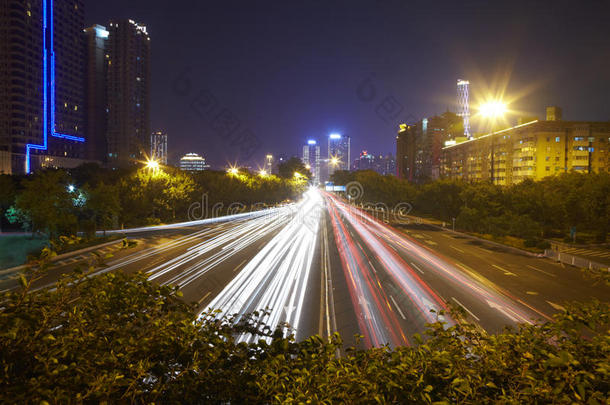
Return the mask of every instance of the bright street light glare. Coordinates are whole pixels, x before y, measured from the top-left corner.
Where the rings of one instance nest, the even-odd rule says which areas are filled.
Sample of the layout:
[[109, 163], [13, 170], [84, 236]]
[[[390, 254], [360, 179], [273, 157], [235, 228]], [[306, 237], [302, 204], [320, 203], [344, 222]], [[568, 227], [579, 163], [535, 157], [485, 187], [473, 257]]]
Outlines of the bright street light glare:
[[240, 172], [239, 171], [237, 168], [233, 167], [232, 167], [227, 170], [227, 171], [229, 174], [236, 175]]
[[339, 159], [336, 157], [332, 157], [331, 160], [331, 164], [333, 165], [337, 165], [339, 163]]
[[146, 166], [148, 169], [155, 170], [159, 169], [159, 164], [157, 161], [153, 160], [148, 160], [146, 164]]
[[266, 170], [262, 169], [259, 171], [259, 175], [263, 177], [267, 176], [268, 174]]
[[500, 101], [491, 101], [483, 104], [479, 107], [479, 111], [482, 116], [490, 118], [495, 118], [503, 116], [507, 112], [507, 108], [506, 104]]

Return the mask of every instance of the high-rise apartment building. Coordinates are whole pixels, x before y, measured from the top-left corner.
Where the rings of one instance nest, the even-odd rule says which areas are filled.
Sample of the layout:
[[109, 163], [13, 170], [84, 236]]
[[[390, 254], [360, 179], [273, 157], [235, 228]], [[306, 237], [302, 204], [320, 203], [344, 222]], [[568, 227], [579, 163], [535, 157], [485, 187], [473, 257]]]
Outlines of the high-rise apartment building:
[[151, 145], [150, 158], [156, 160], [159, 164], [167, 165], [168, 159], [168, 151], [167, 147], [168, 143], [168, 138], [167, 134], [162, 131], [157, 131], [152, 133], [151, 138]]
[[481, 136], [472, 140], [449, 140], [443, 150], [442, 176], [448, 178], [462, 179], [466, 181], [487, 181], [501, 185], [509, 185], [518, 183], [526, 179], [538, 180], [548, 176], [571, 171], [586, 173], [610, 171], [610, 122], [561, 121], [558, 108], [547, 109], [547, 117], [545, 121], [536, 120]]
[[85, 49], [82, 31], [84, 20], [83, 0], [49, 0], [13, 1], [3, 0], [0, 4], [0, 150], [10, 157], [10, 168], [13, 173], [29, 172], [41, 166], [62, 167], [75, 166], [83, 162], [85, 134], [84, 56]]
[[139, 24], [131, 20], [118, 20], [110, 23], [108, 27], [109, 34], [107, 42], [107, 109], [108, 113], [107, 136], [107, 153], [108, 161], [111, 166], [125, 166], [144, 159], [150, 148], [150, 39], [145, 26]]
[[350, 158], [351, 148], [349, 136], [338, 134], [330, 134], [328, 138], [328, 176], [330, 176], [337, 170], [349, 170], [351, 162]]
[[421, 183], [426, 181], [438, 179], [440, 175], [442, 160], [442, 149], [446, 141], [458, 137], [463, 137], [463, 126], [461, 117], [450, 112], [445, 112], [444, 114], [423, 119], [413, 125], [401, 124], [397, 138], [397, 155], [396, 160], [398, 177]]
[[305, 166], [309, 169], [313, 177], [313, 184], [320, 184], [320, 148], [315, 140], [308, 140], [307, 144], [303, 146], [303, 150], [302, 161]]
[[107, 124], [107, 113], [106, 109], [107, 101], [107, 65], [108, 67], [107, 42], [109, 33], [104, 26], [98, 25], [94, 25], [84, 30], [86, 45], [86, 80], [85, 84], [86, 96], [86, 137], [87, 141], [85, 146], [87, 158], [93, 160], [101, 162], [105, 162], [107, 158], [107, 142], [106, 138]]

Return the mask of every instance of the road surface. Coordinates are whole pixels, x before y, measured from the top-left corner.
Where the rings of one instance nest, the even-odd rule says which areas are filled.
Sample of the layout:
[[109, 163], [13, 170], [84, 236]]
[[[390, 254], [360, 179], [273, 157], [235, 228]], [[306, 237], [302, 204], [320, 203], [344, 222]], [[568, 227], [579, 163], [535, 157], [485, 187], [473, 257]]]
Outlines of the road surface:
[[[102, 254], [111, 253], [112, 257], [96, 267], [95, 274], [113, 271], [144, 272], [152, 282], [179, 285], [186, 301], [196, 303], [199, 313], [206, 314], [213, 309], [221, 309], [221, 314], [237, 314], [241, 316], [256, 310], [270, 309], [266, 322], [271, 328], [288, 323], [299, 340], [314, 334], [326, 336], [338, 331], [349, 343], [355, 334], [363, 335], [363, 346], [410, 345], [414, 333], [423, 333], [427, 323], [441, 319], [448, 326], [464, 319], [491, 333], [519, 323], [532, 323], [548, 319], [569, 300], [608, 299], [610, 290], [584, 279], [580, 270], [512, 250], [501, 248], [427, 225], [409, 224], [393, 227], [327, 193], [311, 189], [299, 203], [243, 215], [210, 221], [197, 221], [169, 227], [155, 227], [136, 229], [128, 233], [129, 238], [138, 242], [134, 248], [104, 247]], [[71, 271], [85, 259], [78, 257], [61, 261], [45, 278], [37, 282], [37, 288], [49, 285], [63, 273]], [[463, 308], [463, 318], [453, 319], [446, 311], [450, 304]], [[243, 335], [240, 340], [250, 341], [253, 336]]]

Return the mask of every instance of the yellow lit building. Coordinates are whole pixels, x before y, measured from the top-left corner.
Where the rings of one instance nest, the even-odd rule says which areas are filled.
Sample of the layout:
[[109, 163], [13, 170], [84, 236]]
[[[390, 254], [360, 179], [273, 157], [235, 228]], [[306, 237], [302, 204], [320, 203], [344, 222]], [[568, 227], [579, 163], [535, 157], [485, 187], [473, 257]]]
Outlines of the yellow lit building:
[[558, 108], [547, 108], [547, 121], [535, 120], [462, 142], [448, 141], [442, 151], [441, 175], [445, 178], [462, 179], [466, 181], [491, 181], [496, 184], [503, 185], [516, 184], [528, 178], [538, 180], [550, 175], [573, 171], [587, 173], [610, 171], [610, 122], [595, 122], [561, 121], [561, 113], [557, 114]]

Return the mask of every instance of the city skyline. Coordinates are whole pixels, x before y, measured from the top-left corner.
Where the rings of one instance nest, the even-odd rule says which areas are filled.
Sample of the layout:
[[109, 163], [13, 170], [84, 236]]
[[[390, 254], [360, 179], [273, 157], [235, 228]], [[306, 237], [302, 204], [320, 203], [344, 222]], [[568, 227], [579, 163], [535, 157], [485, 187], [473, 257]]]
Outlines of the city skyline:
[[[111, 0], [106, 3], [86, 3], [86, 23], [93, 24], [118, 16], [142, 21], [154, 37], [152, 99], [152, 126], [165, 128], [174, 135], [170, 161], [192, 148], [214, 157], [213, 165], [220, 166], [240, 158], [212, 128], [210, 118], [200, 117], [191, 107], [196, 92], [207, 89], [220, 106], [227, 109], [260, 140], [261, 144], [247, 161], [262, 161], [266, 153], [298, 155], [302, 139], [320, 139], [333, 132], [351, 133], [354, 150], [370, 149], [377, 144], [380, 152], [394, 150], [394, 137], [400, 120], [419, 119], [449, 110], [456, 111], [455, 83], [458, 78], [470, 80], [471, 110], [478, 94], [507, 90], [505, 94], [519, 98], [513, 103], [523, 115], [545, 116], [539, 106], [560, 105], [564, 107], [566, 118], [591, 121], [607, 121], [610, 114], [605, 96], [610, 90], [610, 83], [597, 80], [608, 68], [609, 59], [601, 53], [587, 51], [584, 42], [603, 50], [608, 47], [609, 29], [603, 22], [603, 5], [575, 8], [566, 2], [555, 2], [553, 14], [542, 6], [516, 2], [489, 5], [485, 3], [445, 4], [445, 12], [435, 14], [424, 5], [389, 4], [384, 6], [366, 7], [367, 2], [320, 4], [299, 5], [296, 12], [289, 6], [264, 7], [242, 5], [238, 14], [229, 5], [184, 3], [184, 7], [173, 8], [136, 0], [127, 6], [122, 2]], [[385, 118], [378, 107], [387, 97], [393, 97], [402, 107], [403, 118]], [[191, 99], [176, 93], [175, 82], [185, 76], [192, 85]], [[375, 86], [376, 98], [369, 102], [357, 90], [368, 84]], [[439, 41], [434, 42], [425, 34], [427, 25], [433, 23], [440, 28]], [[244, 65], [230, 63], [235, 51], [251, 62]], [[408, 15], [418, 16], [407, 25], [398, 22]], [[371, 22], [376, 20], [387, 21], [381, 29]], [[240, 30], [239, 26], [248, 27], [248, 36]], [[576, 62], [585, 56], [588, 64]], [[276, 67], [272, 60], [284, 60]], [[422, 59], [411, 55], [426, 55]]]

